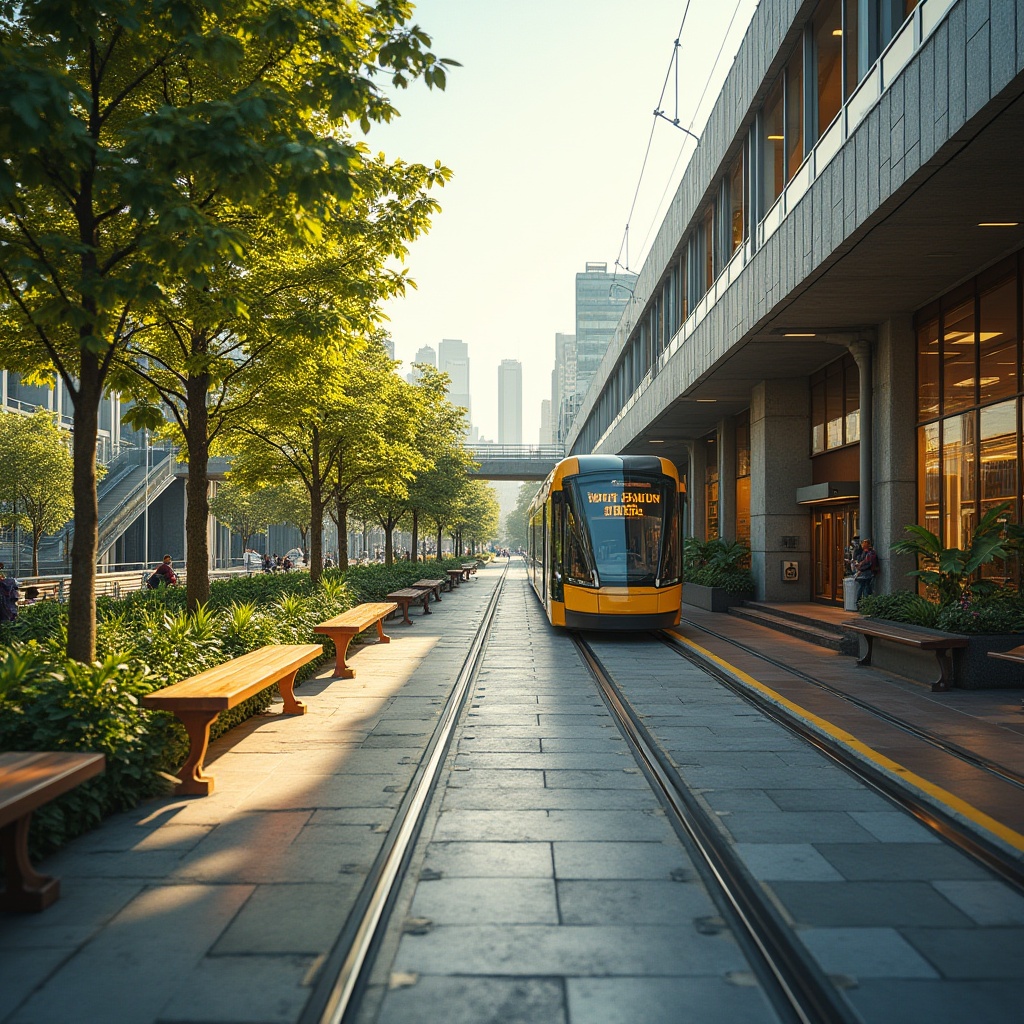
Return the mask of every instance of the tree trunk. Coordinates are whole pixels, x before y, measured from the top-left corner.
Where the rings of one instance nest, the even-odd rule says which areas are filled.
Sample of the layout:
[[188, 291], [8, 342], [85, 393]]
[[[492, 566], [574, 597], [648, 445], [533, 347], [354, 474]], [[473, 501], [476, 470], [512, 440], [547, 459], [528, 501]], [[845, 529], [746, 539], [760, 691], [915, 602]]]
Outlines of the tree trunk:
[[[311, 519], [308, 534], [307, 560], [309, 567], [311, 581], [315, 587], [321, 580], [323, 569], [323, 558], [322, 545], [324, 510], [325, 504], [324, 497], [325, 481], [321, 472], [320, 431], [314, 426], [312, 434], [312, 447], [310, 469], [310, 487], [309, 491]], [[303, 545], [307, 543], [307, 538], [303, 536]]]
[[96, 449], [98, 434], [99, 404], [102, 398], [102, 377], [97, 355], [84, 350], [81, 355], [81, 373], [77, 390], [73, 395], [74, 411], [74, 429], [72, 433], [73, 470], [74, 536], [71, 554], [72, 575], [69, 594], [68, 613], [67, 655], [71, 659], [87, 663], [95, 661], [96, 619], [95, 591], [98, 548], [98, 503], [96, 489]]
[[394, 560], [393, 545], [393, 532], [395, 525], [395, 521], [389, 516], [386, 520], [381, 522], [384, 526], [385, 538], [385, 564], [391, 566]]
[[418, 538], [419, 534], [418, 527], [418, 510], [414, 509], [412, 513], [411, 547], [410, 556], [412, 562], [418, 562]]
[[442, 557], [443, 528], [439, 519], [437, 527], [437, 536], [436, 540], [437, 544], [436, 551], [436, 557], [439, 562]]
[[209, 382], [207, 374], [186, 380], [186, 396], [188, 415], [186, 436], [188, 465], [186, 496], [186, 594], [188, 611], [193, 611], [209, 601], [210, 593], [208, 520], [209, 516], [209, 482], [208, 477], [209, 445], [207, 397]]
[[337, 499], [338, 556], [338, 565], [341, 570], [347, 570], [349, 566], [348, 555], [348, 528], [347, 523], [348, 503], [342, 499], [339, 492]]
[[39, 576], [39, 566], [38, 553], [41, 534], [34, 529], [32, 531], [32, 576]]

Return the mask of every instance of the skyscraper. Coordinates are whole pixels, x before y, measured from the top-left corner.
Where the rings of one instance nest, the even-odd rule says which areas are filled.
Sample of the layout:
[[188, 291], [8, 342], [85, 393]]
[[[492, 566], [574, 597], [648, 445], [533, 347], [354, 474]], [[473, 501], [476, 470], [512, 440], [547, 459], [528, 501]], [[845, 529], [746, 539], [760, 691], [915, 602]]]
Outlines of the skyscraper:
[[576, 371], [575, 392], [581, 397], [585, 394], [603, 358], [624, 310], [631, 298], [637, 275], [621, 272], [609, 273], [606, 263], [587, 262], [584, 272], [576, 274], [575, 296], [576, 322]]
[[430, 366], [437, 367], [437, 359], [435, 351], [432, 346], [423, 346], [417, 351], [413, 361], [413, 365], [406, 377], [407, 381], [414, 384], [421, 379], [422, 373], [416, 368], [416, 364], [425, 364]]
[[450, 380], [449, 400], [455, 405], [466, 409], [467, 425], [471, 420], [470, 371], [467, 344], [461, 340], [451, 339], [444, 339], [439, 343], [438, 368], [449, 376]]
[[539, 443], [544, 445], [553, 443], [552, 424], [552, 404], [550, 399], [543, 399], [541, 403], [541, 419], [539, 435]]
[[552, 418], [552, 440], [556, 443], [562, 443], [571, 421], [570, 408], [575, 411], [573, 400], [576, 389], [576, 336], [571, 334], [555, 333], [555, 364], [552, 374], [551, 414]]
[[522, 365], [518, 360], [506, 359], [500, 363], [498, 370], [498, 442], [502, 444], [522, 444]]

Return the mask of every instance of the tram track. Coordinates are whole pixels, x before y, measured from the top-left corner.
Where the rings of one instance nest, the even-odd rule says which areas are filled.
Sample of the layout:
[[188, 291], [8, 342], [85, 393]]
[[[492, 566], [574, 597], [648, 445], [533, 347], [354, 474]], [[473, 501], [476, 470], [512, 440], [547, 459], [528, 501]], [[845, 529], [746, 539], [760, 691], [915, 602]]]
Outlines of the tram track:
[[768, 900], [710, 814], [694, 796], [655, 737], [650, 732], [593, 649], [579, 633], [570, 633], [578, 652], [594, 678], [607, 705], [681, 840], [689, 848], [709, 887], [719, 893], [724, 916], [748, 954], [748, 958], [780, 1016], [807, 1024], [828, 1022], [851, 1023], [859, 1019], [795, 936], [774, 905]]
[[[880, 795], [907, 812], [941, 838], [966, 854], [1020, 892], [1024, 892], [1024, 867], [1019, 857], [964, 825], [947, 805], [936, 799], [927, 799], [921, 790], [852, 750], [850, 745], [813, 726], [808, 720], [743, 682], [714, 661], [698, 654], [669, 630], [656, 634], [667, 648], [712, 676], [767, 717], [799, 736]], [[853, 696], [740, 642], [695, 623], [682, 620], [688, 625], [760, 661], [848, 703], [886, 725], [908, 734], [953, 759], [988, 774], [995, 780], [1018, 789], [1024, 788], [1024, 778], [1017, 774]]]
[[368, 874], [341, 933], [326, 958], [313, 991], [297, 1024], [346, 1024], [356, 1019], [360, 1002], [424, 822], [430, 801], [445, 763], [461, 713], [468, 699], [483, 656], [485, 642], [496, 612], [508, 570], [508, 562], [495, 587], [451, 692], [406, 793], [396, 813], [395, 820]]

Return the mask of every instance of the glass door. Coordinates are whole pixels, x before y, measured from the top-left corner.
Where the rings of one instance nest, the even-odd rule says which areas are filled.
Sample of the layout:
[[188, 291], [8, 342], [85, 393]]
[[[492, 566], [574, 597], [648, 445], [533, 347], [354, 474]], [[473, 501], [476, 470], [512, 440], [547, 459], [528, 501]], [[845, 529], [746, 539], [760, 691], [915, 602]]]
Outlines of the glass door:
[[812, 528], [813, 600], [825, 603], [841, 604], [843, 599], [843, 581], [846, 565], [846, 551], [857, 531], [858, 507], [852, 504], [814, 510]]

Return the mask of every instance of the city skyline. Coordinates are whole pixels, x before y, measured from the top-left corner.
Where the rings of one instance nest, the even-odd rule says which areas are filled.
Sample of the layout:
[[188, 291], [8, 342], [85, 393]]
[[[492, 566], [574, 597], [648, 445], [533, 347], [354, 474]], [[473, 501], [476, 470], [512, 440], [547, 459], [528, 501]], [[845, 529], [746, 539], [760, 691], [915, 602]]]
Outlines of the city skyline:
[[[384, 307], [404, 375], [419, 348], [446, 337], [461, 338], [472, 348], [471, 394], [488, 395], [502, 358], [517, 358], [523, 365], [523, 437], [532, 441], [539, 435], [542, 400], [550, 397], [556, 333], [574, 333], [574, 278], [591, 261], [638, 269], [695, 146], [693, 139], [664, 119], [651, 118], [656, 104], [699, 135], [757, 1], [741, 0], [737, 6], [691, 5], [681, 36], [684, 0], [649, 0], [642, 18], [625, 18], [616, 0], [563, 0], [555, 5], [526, 0], [514, 7], [479, 5], [470, 17], [446, 0], [420, 0], [413, 18], [432, 37], [435, 51], [464, 65], [451, 70], [444, 93], [413, 87], [394, 96], [402, 117], [372, 130], [366, 142], [389, 157], [450, 166], [454, 179], [434, 196], [442, 207], [428, 235], [412, 244], [405, 266], [417, 286]], [[486, 437], [497, 437], [497, 403], [474, 410], [474, 423]], [[680, 39], [679, 100], [672, 83], [663, 91], [676, 37]], [[558, 68], [558, 75], [522, 73], [522, 56], [528, 53], [536, 68]], [[724, 38], [725, 42], [712, 82], [704, 89]], [[651, 146], [640, 188], [638, 182], [649, 140]]]

